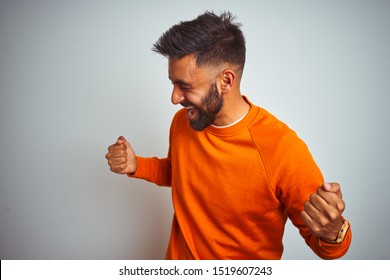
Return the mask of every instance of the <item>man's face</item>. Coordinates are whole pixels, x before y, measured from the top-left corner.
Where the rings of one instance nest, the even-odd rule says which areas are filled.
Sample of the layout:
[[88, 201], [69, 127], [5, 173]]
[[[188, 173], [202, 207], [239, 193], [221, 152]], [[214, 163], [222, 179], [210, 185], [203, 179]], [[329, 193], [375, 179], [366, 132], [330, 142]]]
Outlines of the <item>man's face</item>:
[[223, 105], [223, 98], [219, 93], [216, 84], [212, 83], [208, 92], [202, 99], [201, 103], [198, 105], [193, 104], [187, 99], [179, 103], [187, 109], [187, 117], [189, 121], [192, 128], [198, 131], [203, 130], [214, 122]]
[[186, 56], [179, 59], [169, 59], [169, 79], [171, 80], [174, 87], [172, 94], [172, 104], [180, 104], [187, 109], [187, 117], [192, 128], [198, 131], [200, 131], [212, 124], [216, 119], [223, 105], [223, 99], [221, 94], [219, 93], [217, 85], [215, 81], [217, 76], [215, 68], [197, 68], [194, 56]]

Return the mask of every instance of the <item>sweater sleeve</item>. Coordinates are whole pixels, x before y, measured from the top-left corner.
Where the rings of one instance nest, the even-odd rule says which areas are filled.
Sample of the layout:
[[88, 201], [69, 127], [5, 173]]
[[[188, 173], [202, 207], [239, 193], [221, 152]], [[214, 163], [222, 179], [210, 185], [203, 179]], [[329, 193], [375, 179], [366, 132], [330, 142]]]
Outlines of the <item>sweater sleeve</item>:
[[351, 230], [349, 230], [343, 243], [339, 244], [330, 244], [320, 240], [310, 232], [304, 223], [301, 215], [305, 201], [310, 200], [310, 195], [316, 192], [318, 187], [325, 183], [321, 172], [314, 160], [306, 145], [294, 132], [291, 131], [286, 134], [284, 141], [281, 155], [286, 159], [278, 161], [284, 163], [278, 166], [278, 175], [275, 179], [277, 188], [280, 195], [280, 199], [285, 206], [288, 215], [293, 224], [298, 228], [299, 232], [304, 239], [307, 245], [322, 259], [334, 259], [339, 258], [346, 254], [350, 245], [351, 239]]
[[137, 156], [137, 160], [138, 166], [136, 172], [133, 174], [128, 174], [128, 176], [134, 178], [143, 179], [156, 184], [160, 186], [171, 186], [171, 166], [169, 158], [162, 158], [162, 159], [155, 157], [148, 158]]
[[352, 240], [352, 232], [350, 228], [349, 228], [346, 235], [344, 240], [342, 243], [338, 244], [327, 243], [312, 235], [308, 235], [308, 240], [306, 241], [308, 244], [318, 256], [324, 259], [335, 259], [340, 258], [346, 254], [348, 250]]
[[333, 259], [342, 257], [348, 251], [351, 241], [351, 229], [349, 229], [346, 237], [343, 243], [339, 244], [329, 244], [322, 241], [319, 242], [318, 238], [312, 234], [306, 226], [301, 216], [304, 206], [305, 201], [309, 200], [311, 194], [316, 192], [318, 188], [324, 183], [323, 175], [314, 160], [306, 144], [291, 129], [264, 110], [264, 116], [262, 122], [262, 129], [250, 129], [255, 139], [267, 173], [269, 183], [279, 201], [283, 204], [287, 215], [307, 244], [312, 249], [315, 254], [324, 259]]

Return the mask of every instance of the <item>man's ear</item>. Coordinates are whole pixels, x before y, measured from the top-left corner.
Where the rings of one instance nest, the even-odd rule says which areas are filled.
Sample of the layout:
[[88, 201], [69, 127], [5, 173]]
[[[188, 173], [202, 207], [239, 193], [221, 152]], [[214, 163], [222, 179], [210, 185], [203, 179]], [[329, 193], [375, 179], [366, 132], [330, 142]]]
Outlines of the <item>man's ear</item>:
[[233, 70], [229, 69], [225, 69], [222, 74], [221, 81], [221, 89], [222, 93], [227, 93], [232, 90], [233, 87], [236, 80], [236, 74]]

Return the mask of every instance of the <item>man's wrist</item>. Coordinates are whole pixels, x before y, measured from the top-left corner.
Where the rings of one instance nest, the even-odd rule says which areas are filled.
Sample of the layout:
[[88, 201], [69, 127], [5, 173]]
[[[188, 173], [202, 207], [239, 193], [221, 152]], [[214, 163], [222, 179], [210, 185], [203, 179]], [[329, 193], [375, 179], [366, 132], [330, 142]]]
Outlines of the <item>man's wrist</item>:
[[343, 219], [343, 223], [339, 232], [335, 240], [329, 240], [321, 238], [321, 240], [327, 243], [334, 244], [341, 244], [344, 240], [350, 226], [349, 222], [347, 220]]

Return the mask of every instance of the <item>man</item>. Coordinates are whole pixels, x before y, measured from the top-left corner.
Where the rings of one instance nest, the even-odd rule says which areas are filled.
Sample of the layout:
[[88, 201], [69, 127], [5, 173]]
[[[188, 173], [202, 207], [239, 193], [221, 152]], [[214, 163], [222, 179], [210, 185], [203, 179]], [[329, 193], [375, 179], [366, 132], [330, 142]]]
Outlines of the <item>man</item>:
[[348, 222], [341, 216], [345, 206], [338, 183], [324, 183], [322, 175], [306, 146], [291, 129], [265, 110], [254, 105], [239, 90], [245, 62], [245, 41], [238, 24], [233, 23], [233, 16], [227, 12], [219, 16], [207, 11], [194, 20], [179, 23], [170, 28], [155, 44], [153, 50], [167, 57], [169, 62], [168, 70], [173, 86], [171, 101], [184, 107], [176, 113], [171, 124], [169, 147], [167, 158], [146, 158], [137, 156], [128, 142], [122, 136], [109, 148], [106, 157], [113, 172], [147, 180], [161, 186], [171, 186], [174, 215], [166, 259], [280, 259], [283, 251], [282, 239], [287, 218], [295, 225], [306, 242], [319, 257], [329, 259], [339, 258], [347, 252], [351, 241], [351, 233]]

